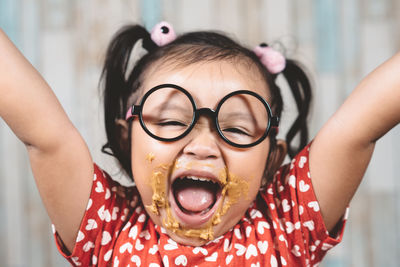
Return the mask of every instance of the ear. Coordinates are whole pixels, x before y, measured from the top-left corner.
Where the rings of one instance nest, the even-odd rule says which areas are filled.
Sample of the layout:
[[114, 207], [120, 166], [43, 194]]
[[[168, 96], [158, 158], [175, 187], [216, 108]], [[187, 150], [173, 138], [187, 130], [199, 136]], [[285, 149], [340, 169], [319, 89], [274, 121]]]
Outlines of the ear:
[[264, 190], [268, 182], [272, 181], [273, 177], [274, 176], [276, 172], [282, 164], [287, 154], [287, 145], [285, 141], [280, 139], [277, 139], [275, 144], [273, 146], [275, 147], [271, 147], [269, 148], [273, 150], [270, 150], [268, 159], [265, 170], [264, 171], [264, 177], [261, 182], [260, 191]]
[[116, 134], [119, 138], [119, 145], [121, 150], [128, 153], [130, 145], [129, 134], [129, 125], [127, 121], [122, 119], [117, 119], [119, 120], [115, 120], [116, 128]]
[[287, 145], [285, 141], [281, 139], [277, 139], [276, 144], [275, 150], [273, 153], [275, 154], [272, 158], [274, 162], [273, 163], [272, 168], [273, 170], [277, 170], [282, 164], [287, 154]]

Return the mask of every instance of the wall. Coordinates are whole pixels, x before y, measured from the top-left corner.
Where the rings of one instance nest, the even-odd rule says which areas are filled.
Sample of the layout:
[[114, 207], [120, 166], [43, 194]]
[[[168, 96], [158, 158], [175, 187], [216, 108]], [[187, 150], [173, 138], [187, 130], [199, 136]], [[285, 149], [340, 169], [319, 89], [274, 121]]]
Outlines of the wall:
[[[87, 142], [96, 162], [120, 178], [112, 160], [99, 152], [104, 139], [101, 104], [97, 85], [106, 46], [112, 35], [118, 28], [127, 23], [143, 23], [150, 29], [160, 18], [174, 23], [176, 32], [201, 29], [214, 29], [226, 31], [251, 47], [265, 41], [270, 43], [281, 42], [286, 46], [286, 54], [302, 61], [312, 74], [315, 81], [315, 100], [310, 122], [313, 135], [337, 108], [363, 76], [399, 49], [400, 2], [395, 0], [374, 1], [370, 0], [307, 0], [293, 1], [253, 0], [249, 1], [231, 0], [171, 0], [132, 0], [82, 0], [0, 0], [0, 25], [51, 85], [71, 119]], [[350, 217], [343, 242], [329, 253], [321, 266], [397, 266], [395, 262], [400, 262], [400, 186], [397, 166], [400, 166], [400, 130], [398, 126], [380, 141], [363, 182], [351, 205]], [[24, 147], [13, 135], [4, 122], [0, 121], [0, 266], [70, 266], [57, 254], [51, 234], [50, 224], [34, 183]], [[295, 111], [293, 103], [285, 90], [286, 100], [283, 129], [286, 129]], [[377, 120], [374, 113], [371, 106], [371, 120]]]

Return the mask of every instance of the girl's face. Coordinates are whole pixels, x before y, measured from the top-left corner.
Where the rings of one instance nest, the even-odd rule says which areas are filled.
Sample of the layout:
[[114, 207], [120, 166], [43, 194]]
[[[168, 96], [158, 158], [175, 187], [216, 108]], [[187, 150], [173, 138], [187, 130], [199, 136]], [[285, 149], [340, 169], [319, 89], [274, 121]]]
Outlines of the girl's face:
[[[256, 196], [259, 189], [269, 150], [269, 137], [258, 145], [248, 148], [237, 148], [226, 143], [217, 133], [208, 115], [203, 115], [189, 134], [178, 141], [170, 142], [159, 141], [149, 136], [141, 127], [139, 121], [135, 118], [132, 124], [131, 155], [133, 176], [145, 207], [153, 222], [165, 229], [171, 238], [181, 244], [199, 246], [223, 234], [233, 227], [242, 217]], [[166, 68], [156, 64], [145, 74], [141, 96], [155, 86], [166, 83], [179, 85], [187, 90], [192, 95], [198, 108], [208, 108], [215, 109], [219, 101], [230, 92], [244, 89], [256, 92], [268, 101], [268, 89], [257, 71], [246, 66], [224, 61], [217, 62], [201, 62], [184, 67]]]

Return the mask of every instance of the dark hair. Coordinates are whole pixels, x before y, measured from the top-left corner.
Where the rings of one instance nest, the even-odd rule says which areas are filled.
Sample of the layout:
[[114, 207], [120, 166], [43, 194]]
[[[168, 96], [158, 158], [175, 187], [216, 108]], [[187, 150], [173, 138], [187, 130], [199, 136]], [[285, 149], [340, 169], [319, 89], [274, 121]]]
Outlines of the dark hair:
[[[151, 39], [147, 30], [138, 25], [124, 27], [115, 35], [108, 48], [101, 79], [104, 90], [104, 101], [105, 123], [107, 142], [102, 148], [102, 152], [115, 156], [124, 170], [132, 177], [130, 155], [130, 141], [121, 139], [120, 133], [116, 124], [116, 120], [124, 118], [128, 108], [128, 101], [132, 101], [131, 96], [140, 88], [142, 76], [151, 65], [156, 62], [171, 62], [178, 66], [186, 66], [197, 62], [227, 60], [238, 62], [256, 67], [260, 74], [267, 84], [270, 91], [270, 103], [273, 114], [280, 117], [282, 113], [283, 103], [280, 89], [275, 82], [277, 74], [271, 74], [262, 64], [254, 52], [244, 47], [221, 33], [205, 31], [187, 33], [180, 36], [168, 45], [158, 47]], [[288, 83], [293, 95], [299, 112], [297, 117], [286, 136], [286, 140], [288, 148], [288, 153], [291, 158], [301, 150], [308, 143], [308, 134], [307, 119], [311, 98], [311, 88], [310, 83], [305, 73], [296, 61], [287, 59], [286, 66], [282, 73]], [[149, 52], [138, 60], [131, 73], [126, 73], [129, 59], [133, 47], [142, 38], [142, 46]], [[268, 181], [276, 170], [270, 170], [268, 163], [273, 161], [276, 142], [276, 131], [270, 131], [271, 148], [266, 169]], [[298, 134], [299, 142], [298, 146], [293, 145], [293, 140]]]

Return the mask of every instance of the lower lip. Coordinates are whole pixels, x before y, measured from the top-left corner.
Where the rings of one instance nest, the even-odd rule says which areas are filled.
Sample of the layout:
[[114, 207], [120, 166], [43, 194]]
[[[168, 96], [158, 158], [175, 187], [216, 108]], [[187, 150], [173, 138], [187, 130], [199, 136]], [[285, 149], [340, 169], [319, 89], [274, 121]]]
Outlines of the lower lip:
[[205, 213], [193, 214], [188, 214], [182, 211], [179, 207], [175, 200], [175, 198], [172, 192], [172, 190], [170, 190], [169, 195], [169, 201], [172, 208], [176, 216], [184, 225], [185, 226], [198, 227], [209, 221], [212, 217], [216, 211], [221, 201], [221, 195], [219, 192], [217, 195], [217, 199], [214, 204], [212, 208]]

